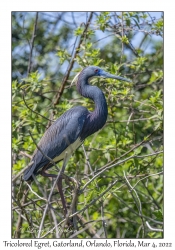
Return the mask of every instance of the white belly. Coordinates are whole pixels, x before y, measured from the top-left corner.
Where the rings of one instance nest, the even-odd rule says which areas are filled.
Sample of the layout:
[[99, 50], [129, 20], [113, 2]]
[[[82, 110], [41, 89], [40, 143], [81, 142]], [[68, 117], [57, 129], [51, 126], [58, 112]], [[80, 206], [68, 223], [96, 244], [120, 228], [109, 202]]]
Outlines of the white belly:
[[63, 160], [66, 156], [66, 161], [68, 161], [68, 160], [76, 149], [84, 142], [80, 141], [79, 137], [75, 142], [71, 144], [58, 156], [53, 159], [53, 161], [57, 162]]

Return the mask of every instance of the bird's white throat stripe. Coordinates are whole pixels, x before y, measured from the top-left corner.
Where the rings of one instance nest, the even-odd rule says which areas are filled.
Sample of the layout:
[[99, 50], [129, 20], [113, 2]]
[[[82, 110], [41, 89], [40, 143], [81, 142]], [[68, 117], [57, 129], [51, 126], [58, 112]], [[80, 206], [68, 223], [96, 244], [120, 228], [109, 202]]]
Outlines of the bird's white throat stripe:
[[75, 142], [71, 144], [58, 156], [53, 159], [53, 161], [57, 162], [63, 160], [65, 157], [66, 155], [67, 160], [68, 160], [76, 149], [83, 143], [80, 139], [79, 137]]

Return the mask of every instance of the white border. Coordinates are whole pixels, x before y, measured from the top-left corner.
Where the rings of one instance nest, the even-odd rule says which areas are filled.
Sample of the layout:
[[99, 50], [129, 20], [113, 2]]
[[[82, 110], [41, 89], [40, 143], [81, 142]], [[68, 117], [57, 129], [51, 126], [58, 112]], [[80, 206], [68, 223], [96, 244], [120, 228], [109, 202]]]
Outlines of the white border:
[[[175, 223], [174, 211], [175, 189], [174, 185], [175, 181], [175, 165], [174, 161], [175, 149], [175, 88], [174, 72], [175, 70], [174, 35], [174, 25], [175, 21], [174, 12], [174, 5], [173, 1], [148, 0], [146, 1], [127, 0], [123, 1], [94, 1], [90, 0], [86, 1], [77, 1], [73, 0], [59, 1], [38, 1], [30, 0], [29, 2], [22, 0], [21, 1], [13, 0], [9, 1], [8, 0], [0, 2], [0, 37], [1, 35], [0, 44], [0, 80], [0, 160], [0, 190], [1, 194], [0, 217], [0, 232], [1, 238], [0, 243], [3, 247], [0, 249], [4, 249], [2, 242], [2, 240], [11, 240], [11, 186], [11, 182], [10, 178], [11, 174], [11, 95], [11, 11], [51, 11], [55, 10], [62, 11], [90, 11], [94, 10], [103, 11], [110, 11], [114, 10], [121, 11], [139, 11], [143, 10], [152, 11], [164, 11], [165, 25], [165, 33], [164, 37], [165, 41], [164, 50], [165, 54], [164, 59], [165, 78], [164, 87], [165, 92], [164, 97], [165, 126], [164, 129], [165, 132], [164, 137], [165, 155], [164, 159], [165, 181], [165, 199], [164, 203], [165, 211], [165, 229], [164, 240], [159, 240], [159, 242], [173, 242], [173, 249], [175, 245], [174, 227]], [[33, 250], [37, 248], [29, 248]]]

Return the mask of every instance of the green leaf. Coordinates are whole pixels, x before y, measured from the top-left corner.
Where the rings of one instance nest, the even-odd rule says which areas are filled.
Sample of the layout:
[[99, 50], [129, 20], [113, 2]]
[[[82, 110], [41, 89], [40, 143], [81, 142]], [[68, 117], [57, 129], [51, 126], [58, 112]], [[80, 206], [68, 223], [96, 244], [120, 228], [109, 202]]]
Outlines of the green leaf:
[[121, 36], [121, 41], [126, 44], [129, 44], [129, 41], [127, 37], [126, 36], [125, 34], [122, 38]]
[[82, 35], [84, 30], [83, 27], [78, 27], [74, 32], [75, 36], [79, 36]]

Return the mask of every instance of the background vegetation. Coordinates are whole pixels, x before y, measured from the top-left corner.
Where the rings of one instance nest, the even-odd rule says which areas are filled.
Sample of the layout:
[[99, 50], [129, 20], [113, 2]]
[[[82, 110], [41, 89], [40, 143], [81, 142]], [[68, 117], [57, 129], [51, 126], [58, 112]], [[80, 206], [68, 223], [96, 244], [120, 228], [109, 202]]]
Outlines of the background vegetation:
[[[147, 12], [60, 12], [12, 12], [12, 152], [13, 167], [12, 172], [12, 238], [53, 238], [57, 237], [74, 238], [163, 238], [163, 89], [163, 14]], [[107, 122], [103, 129], [85, 140], [84, 145], [76, 151], [67, 164], [65, 174], [70, 177], [74, 177], [79, 183], [78, 191], [75, 184], [63, 181], [65, 194], [69, 209], [69, 215], [76, 213], [74, 217], [74, 228], [68, 228], [65, 223], [59, 194], [55, 188], [45, 217], [47, 201], [53, 183], [50, 179], [40, 176], [29, 186], [22, 179], [22, 174], [25, 168], [29, 164], [31, 156], [44, 132], [59, 116], [72, 106], [79, 105], [85, 106], [90, 110], [95, 109], [92, 101], [82, 97], [77, 93], [75, 83], [71, 85], [72, 80], [81, 69], [89, 65], [96, 65], [113, 74], [124, 76], [132, 80], [132, 84], [109, 79], [95, 79], [91, 82], [101, 88], [107, 99], [109, 113]]]

